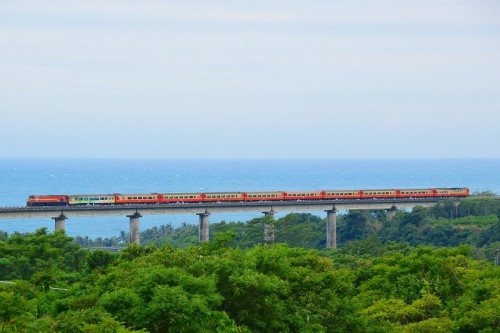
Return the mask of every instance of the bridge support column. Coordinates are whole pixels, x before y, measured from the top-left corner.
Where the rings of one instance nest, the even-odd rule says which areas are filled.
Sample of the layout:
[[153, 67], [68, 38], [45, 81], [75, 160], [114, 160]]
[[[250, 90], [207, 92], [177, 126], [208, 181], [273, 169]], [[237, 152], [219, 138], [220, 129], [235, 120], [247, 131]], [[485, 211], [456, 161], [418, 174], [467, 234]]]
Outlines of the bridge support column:
[[197, 214], [199, 217], [199, 242], [208, 242], [209, 240], [209, 218], [208, 218], [210, 214], [206, 211], [205, 213], [201, 213]]
[[65, 220], [68, 218], [62, 213], [57, 217], [53, 218], [55, 222], [55, 229], [56, 231], [61, 230], [65, 231]]
[[337, 246], [336, 231], [336, 211], [337, 210], [333, 209], [331, 210], [327, 210], [327, 228], [326, 233], [327, 231], [326, 239], [327, 237], [326, 243], [326, 247], [329, 248], [336, 248]]
[[139, 245], [140, 243], [140, 238], [139, 221], [140, 217], [143, 217], [137, 212], [132, 215], [127, 215], [130, 219], [129, 243], [134, 243]]
[[263, 213], [267, 218], [264, 225], [264, 241], [267, 243], [273, 243], [275, 239], [275, 233], [274, 224], [272, 223], [274, 220], [274, 215], [275, 211], [271, 209], [269, 212], [263, 212]]
[[392, 220], [395, 216], [397, 211], [397, 208], [394, 206], [391, 207], [391, 208], [387, 210], [387, 216], [388, 220]]

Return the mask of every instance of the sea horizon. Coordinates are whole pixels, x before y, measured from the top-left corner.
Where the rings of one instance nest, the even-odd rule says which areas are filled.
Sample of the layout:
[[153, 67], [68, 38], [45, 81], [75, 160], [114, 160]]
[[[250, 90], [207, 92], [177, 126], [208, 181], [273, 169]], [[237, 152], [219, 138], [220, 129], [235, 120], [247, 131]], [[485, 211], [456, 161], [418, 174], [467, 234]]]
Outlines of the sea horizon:
[[[190, 159], [176, 158], [10, 158], [0, 158], [0, 207], [24, 206], [29, 195], [40, 194], [151, 193], [235, 191], [358, 189], [457, 187], [468, 187], [473, 192], [489, 191], [500, 194], [500, 158], [433, 158], [373, 159], [369, 158], [281, 159], [256, 159], [246, 158], [217, 159], [195, 158]], [[116, 236], [123, 230], [128, 232], [128, 217], [97, 217], [93, 218], [74, 218], [66, 220], [66, 229], [69, 236], [109, 237]], [[0, 230], [11, 232], [31, 232], [41, 227], [47, 227], [50, 231], [54, 230], [54, 221], [50, 219], [26, 219], [22, 220], [0, 220]], [[141, 218], [141, 230], [164, 224], [179, 225], [183, 223], [198, 224], [198, 217], [189, 215], [172, 215], [168, 216], [145, 216]], [[261, 215], [249, 213], [235, 214], [215, 214], [210, 216], [210, 222], [228, 221], [245, 221]], [[314, 213], [324, 218], [323, 211]]]

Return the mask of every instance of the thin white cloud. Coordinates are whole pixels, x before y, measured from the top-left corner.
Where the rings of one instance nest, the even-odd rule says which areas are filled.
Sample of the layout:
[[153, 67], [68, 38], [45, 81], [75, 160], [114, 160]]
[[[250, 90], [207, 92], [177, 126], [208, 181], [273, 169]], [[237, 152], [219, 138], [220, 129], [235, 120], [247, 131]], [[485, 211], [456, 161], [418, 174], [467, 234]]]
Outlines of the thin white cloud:
[[75, 2], [35, 0], [37, 1], [9, 1], [2, 4], [2, 10], [17, 14], [35, 14], [39, 16], [76, 17], [119, 19], [167, 19], [237, 23], [281, 23], [324, 24], [333, 25], [338, 24], [363, 25], [382, 24], [387, 25], [410, 24], [436, 24], [441, 25], [470, 23], [471, 21], [483, 24], [498, 24], [497, 15], [500, 11], [500, 5], [495, 1], [463, 1], [453, 0], [397, 1], [393, 0], [379, 1], [362, 0], [354, 1], [312, 1], [307, 3], [284, 1], [217, 1], [208, 3], [204, 1], [168, 1], [120, 1], [116, 0]]
[[[3, 122], [12, 125], [0, 133], [0, 141], [13, 140], [22, 150], [12, 146], [0, 146], [0, 155], [16, 156], [16, 151], [32, 154], [51, 155], [50, 144], [64, 136], [73, 136], [76, 143], [70, 153], [76, 156], [100, 155], [155, 154], [174, 156], [226, 157], [246, 155], [322, 157], [333, 151], [340, 157], [359, 156], [387, 156], [383, 140], [373, 139], [370, 133], [390, 133], [397, 138], [425, 136], [420, 141], [394, 142], [390, 152], [396, 156], [408, 156], [412, 154], [458, 156], [464, 149], [445, 145], [429, 152], [432, 136], [437, 130], [450, 137], [457, 129], [471, 134], [464, 146], [471, 147], [483, 140], [492, 152], [497, 145], [493, 133], [499, 121], [500, 93], [500, 23], [496, 20], [499, 5], [490, 1], [320, 1], [307, 2], [279, 1], [248, 2], [236, 1], [219, 2], [101, 1], [72, 2], [62, 1], [4, 1], [0, 5], [0, 111]], [[147, 141], [140, 136], [126, 141], [126, 148], [114, 150], [109, 145], [95, 151], [79, 143], [91, 130], [114, 137], [137, 132], [137, 128], [144, 130]], [[46, 149], [26, 151], [32, 137], [38, 137]], [[242, 136], [255, 137], [251, 142], [235, 143], [222, 140]], [[314, 150], [301, 138], [304, 133], [315, 137]], [[206, 135], [203, 148], [197, 146], [199, 134]], [[344, 137], [355, 137], [345, 145], [337, 140]], [[476, 155], [484, 155], [488, 148], [478, 148]], [[227, 142], [222, 149], [216, 147], [219, 142]], [[46, 131], [53, 127], [61, 128], [56, 132]], [[175, 138], [189, 136], [180, 143]], [[265, 145], [272, 140], [279, 145]], [[148, 153], [141, 150], [147, 143]], [[366, 141], [375, 145], [367, 148]]]

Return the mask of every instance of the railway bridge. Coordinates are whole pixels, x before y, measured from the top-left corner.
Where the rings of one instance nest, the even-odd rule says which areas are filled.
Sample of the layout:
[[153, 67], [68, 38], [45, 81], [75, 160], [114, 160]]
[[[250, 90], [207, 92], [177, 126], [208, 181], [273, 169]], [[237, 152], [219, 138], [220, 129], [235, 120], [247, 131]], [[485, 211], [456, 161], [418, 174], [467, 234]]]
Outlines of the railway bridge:
[[[199, 215], [199, 242], [209, 241], [209, 214], [217, 213], [257, 212], [272, 216], [277, 212], [318, 211], [323, 211], [327, 212], [326, 244], [327, 248], [336, 248], [336, 212], [344, 210], [386, 210], [389, 218], [393, 217], [398, 209], [411, 208], [417, 206], [430, 207], [438, 204], [439, 198], [423, 198], [415, 199], [401, 198], [399, 199], [356, 199], [322, 200], [284, 201], [199, 203], [188, 203], [140, 205], [68, 206], [18, 207], [0, 207], [0, 219], [14, 219], [49, 218], [55, 220], [55, 230], [65, 230], [65, 219], [83, 217], [112, 216], [127, 216], [130, 221], [130, 242], [139, 244], [140, 240], [139, 222], [141, 217], [145, 215], [194, 214]], [[272, 225], [266, 225], [264, 231], [266, 240], [274, 240], [274, 233]]]

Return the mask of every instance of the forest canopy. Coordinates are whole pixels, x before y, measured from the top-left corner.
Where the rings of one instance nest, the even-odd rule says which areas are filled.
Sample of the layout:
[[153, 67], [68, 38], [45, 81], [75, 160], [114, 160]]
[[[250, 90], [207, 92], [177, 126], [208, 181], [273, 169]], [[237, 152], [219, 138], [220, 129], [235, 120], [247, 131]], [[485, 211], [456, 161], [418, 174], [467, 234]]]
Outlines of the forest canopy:
[[[191, 226], [183, 226], [169, 231], [167, 227], [143, 231], [143, 238], [149, 246], [126, 245], [118, 252], [86, 249], [60, 231], [50, 233], [44, 228], [28, 234], [5, 235], [0, 242], [0, 332], [497, 332], [500, 328], [500, 270], [493, 261], [498, 243], [498, 209], [496, 202], [480, 199], [481, 203], [464, 201], [457, 207], [446, 203], [431, 209], [416, 208], [410, 212], [399, 211], [391, 221], [382, 212], [352, 211], [338, 217], [339, 249], [324, 249], [325, 220], [311, 214], [290, 214], [274, 221], [267, 219], [213, 224], [211, 242], [200, 244], [192, 239]], [[272, 243], [263, 240], [264, 223], [273, 223], [276, 236]]]

